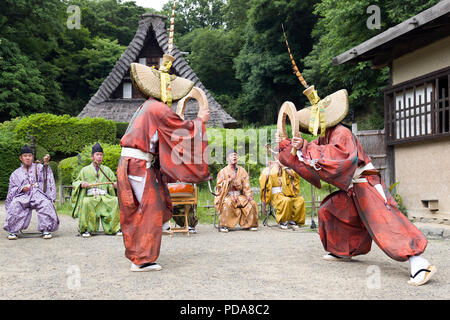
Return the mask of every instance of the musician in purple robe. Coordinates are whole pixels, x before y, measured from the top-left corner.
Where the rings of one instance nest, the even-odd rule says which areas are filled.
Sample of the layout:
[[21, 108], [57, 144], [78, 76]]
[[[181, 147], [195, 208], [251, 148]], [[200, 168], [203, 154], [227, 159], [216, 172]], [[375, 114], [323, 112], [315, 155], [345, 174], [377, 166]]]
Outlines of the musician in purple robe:
[[15, 170], [10, 176], [8, 193], [5, 201], [6, 217], [4, 228], [9, 233], [8, 239], [13, 240], [17, 239], [20, 231], [28, 228], [31, 218], [33, 209], [37, 212], [38, 226], [38, 231], [42, 233], [43, 240], [52, 238], [51, 232], [57, 231], [59, 224], [59, 219], [53, 203], [56, 199], [56, 191], [54, 177], [51, 169], [48, 164], [50, 157], [48, 154], [44, 158], [44, 164], [34, 162], [33, 150], [28, 146], [24, 146], [21, 151], [20, 159], [22, 163], [21, 167]]

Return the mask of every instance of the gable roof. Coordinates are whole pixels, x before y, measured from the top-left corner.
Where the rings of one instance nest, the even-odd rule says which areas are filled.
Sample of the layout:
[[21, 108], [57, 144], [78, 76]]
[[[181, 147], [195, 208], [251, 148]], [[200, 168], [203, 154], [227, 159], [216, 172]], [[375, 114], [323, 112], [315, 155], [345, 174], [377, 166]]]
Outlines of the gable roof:
[[[165, 28], [167, 16], [155, 14], [142, 14], [138, 29], [132, 41], [116, 63], [112, 70], [78, 116], [79, 118], [90, 117], [99, 117], [112, 120], [119, 122], [129, 122], [137, 108], [146, 100], [142, 99], [111, 99], [111, 96], [119, 86], [129, 70], [130, 64], [136, 61], [141, 51], [144, 47], [149, 32], [153, 32], [156, 40], [163, 53], [168, 51], [168, 43], [169, 37]], [[175, 58], [172, 68], [176, 75], [193, 81], [195, 85], [204, 91], [208, 99], [210, 111], [210, 119], [207, 123], [208, 127], [236, 127], [237, 121], [224, 111], [221, 105], [213, 98], [187, 63], [182, 54], [174, 45], [172, 54]], [[187, 104], [185, 117], [187, 120], [196, 118], [198, 107], [196, 101], [190, 100]], [[176, 110], [176, 101], [172, 106], [172, 110]]]
[[338, 65], [346, 63], [354, 63], [371, 60], [374, 68], [378, 68], [383, 67], [393, 60], [407, 53], [445, 37], [450, 35], [450, 1], [446, 0], [438, 3], [434, 6], [377, 35], [337, 56], [333, 58], [332, 65]]

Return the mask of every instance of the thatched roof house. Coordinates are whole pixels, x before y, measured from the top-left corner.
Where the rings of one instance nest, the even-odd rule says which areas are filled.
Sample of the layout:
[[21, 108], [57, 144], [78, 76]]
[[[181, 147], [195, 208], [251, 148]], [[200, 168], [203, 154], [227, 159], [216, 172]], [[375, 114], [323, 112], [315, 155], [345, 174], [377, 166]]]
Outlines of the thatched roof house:
[[[145, 101], [131, 83], [129, 68], [132, 62], [137, 62], [158, 68], [164, 52], [168, 50], [168, 36], [166, 28], [166, 16], [154, 14], [143, 14], [141, 18], [138, 29], [133, 39], [108, 76], [95, 94], [77, 117], [99, 117], [119, 122], [129, 122], [137, 108]], [[195, 85], [205, 91], [208, 99], [211, 114], [208, 123], [208, 127], [235, 127], [237, 123], [209, 93], [185, 60], [182, 53], [175, 46], [172, 53], [176, 59], [172, 65], [171, 73], [193, 81]], [[191, 99], [186, 106], [185, 119], [194, 119], [198, 111], [198, 104]], [[176, 102], [171, 108], [176, 111]]]

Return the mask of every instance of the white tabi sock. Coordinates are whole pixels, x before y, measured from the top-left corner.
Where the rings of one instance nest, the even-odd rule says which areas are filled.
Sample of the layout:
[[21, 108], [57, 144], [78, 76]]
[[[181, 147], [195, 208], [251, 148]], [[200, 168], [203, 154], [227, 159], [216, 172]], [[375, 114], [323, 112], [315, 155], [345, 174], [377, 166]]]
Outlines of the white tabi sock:
[[[411, 274], [413, 277], [420, 269], [425, 269], [430, 266], [430, 264], [428, 260], [418, 255], [409, 258]], [[424, 279], [426, 272], [420, 272], [415, 278], [410, 280], [417, 282], [418, 282]]]
[[168, 230], [170, 228], [169, 221], [168, 221], [164, 223], [162, 229], [164, 230]]

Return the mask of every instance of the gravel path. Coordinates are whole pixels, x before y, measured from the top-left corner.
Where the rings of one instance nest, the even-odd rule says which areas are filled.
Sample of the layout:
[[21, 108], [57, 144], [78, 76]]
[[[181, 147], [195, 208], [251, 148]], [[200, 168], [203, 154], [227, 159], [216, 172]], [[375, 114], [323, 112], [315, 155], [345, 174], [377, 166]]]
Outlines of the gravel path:
[[[409, 263], [400, 263], [390, 259], [374, 244], [371, 252], [350, 262], [328, 262], [320, 259], [324, 253], [318, 234], [305, 227], [298, 231], [283, 231], [276, 227], [262, 227], [256, 232], [237, 230], [225, 234], [219, 233], [210, 225], [199, 225], [197, 234], [188, 237], [183, 234], [163, 237], [160, 257], [157, 262], [164, 268], [158, 272], [132, 273], [129, 269], [130, 263], [124, 256], [123, 237], [101, 235], [86, 239], [76, 236], [77, 224], [71, 217], [60, 215], [61, 224], [53, 239], [49, 240], [27, 236], [14, 241], [7, 240], [7, 233], [2, 229], [0, 233], [0, 299], [187, 299], [191, 300], [218, 299], [276, 299], [294, 300], [315, 299], [450, 299], [450, 240], [430, 240], [425, 256], [437, 266], [438, 271], [429, 284], [421, 287], [410, 287], [407, 283], [409, 271]], [[34, 213], [28, 232], [36, 230], [37, 220]], [[0, 224], [4, 222], [5, 214], [3, 204], [0, 208]]]

